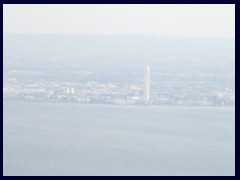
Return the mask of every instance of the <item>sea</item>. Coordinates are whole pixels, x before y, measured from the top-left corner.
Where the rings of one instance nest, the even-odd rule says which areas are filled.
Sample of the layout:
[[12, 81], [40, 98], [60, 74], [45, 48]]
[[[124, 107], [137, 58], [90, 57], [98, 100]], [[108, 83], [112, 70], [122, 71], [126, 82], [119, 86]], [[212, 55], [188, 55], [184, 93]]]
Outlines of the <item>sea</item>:
[[102, 105], [67, 103], [41, 102], [29, 102], [9, 100], [3, 100], [3, 176], [10, 176], [235, 176], [235, 107], [223, 107], [175, 106], [160, 106]]

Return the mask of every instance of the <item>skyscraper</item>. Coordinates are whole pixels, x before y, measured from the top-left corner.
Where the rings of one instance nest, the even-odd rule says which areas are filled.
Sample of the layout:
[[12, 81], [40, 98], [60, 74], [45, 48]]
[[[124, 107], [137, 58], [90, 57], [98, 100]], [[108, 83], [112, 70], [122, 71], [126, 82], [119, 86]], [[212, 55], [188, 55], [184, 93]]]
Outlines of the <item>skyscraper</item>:
[[145, 101], [149, 101], [150, 99], [150, 67], [148, 66], [146, 66], [145, 72], [145, 76], [144, 89], [145, 89], [144, 93], [144, 97]]

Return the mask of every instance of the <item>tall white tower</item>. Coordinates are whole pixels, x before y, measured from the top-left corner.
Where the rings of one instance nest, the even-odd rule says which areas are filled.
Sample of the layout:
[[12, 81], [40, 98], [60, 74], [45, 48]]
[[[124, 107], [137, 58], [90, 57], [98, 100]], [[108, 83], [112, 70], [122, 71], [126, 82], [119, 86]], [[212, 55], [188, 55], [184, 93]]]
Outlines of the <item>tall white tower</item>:
[[149, 101], [150, 99], [150, 67], [148, 66], [147, 65], [145, 71], [145, 75], [144, 90], [145, 90], [144, 93], [144, 97], [145, 101]]

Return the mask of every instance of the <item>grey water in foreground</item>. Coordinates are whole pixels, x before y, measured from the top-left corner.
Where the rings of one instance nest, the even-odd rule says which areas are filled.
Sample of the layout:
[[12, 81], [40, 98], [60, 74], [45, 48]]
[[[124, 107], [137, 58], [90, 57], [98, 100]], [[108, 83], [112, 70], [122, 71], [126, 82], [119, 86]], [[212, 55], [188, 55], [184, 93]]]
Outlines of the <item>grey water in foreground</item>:
[[11, 101], [3, 101], [3, 116], [3, 176], [20, 175], [114, 175], [235, 175], [235, 107], [192, 107], [142, 106], [89, 105], [65, 103], [50, 103]]

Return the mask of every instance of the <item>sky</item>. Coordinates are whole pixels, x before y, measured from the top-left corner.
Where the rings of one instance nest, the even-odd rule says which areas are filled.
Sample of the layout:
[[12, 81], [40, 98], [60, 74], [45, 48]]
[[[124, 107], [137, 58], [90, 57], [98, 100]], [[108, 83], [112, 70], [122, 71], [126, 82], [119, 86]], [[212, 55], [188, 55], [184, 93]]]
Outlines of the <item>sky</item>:
[[46, 4], [40, 5], [26, 4], [3, 4], [3, 33], [56, 33], [90, 35], [150, 35], [171, 36], [194, 37], [210, 37], [235, 38], [235, 4], [210, 4], [206, 5], [198, 4], [189, 4], [185, 5], [181, 4], [142, 4], [123, 4], [119, 5], [113, 4], [106, 5], [100, 4], [79, 4], [75, 5], [71, 4]]

